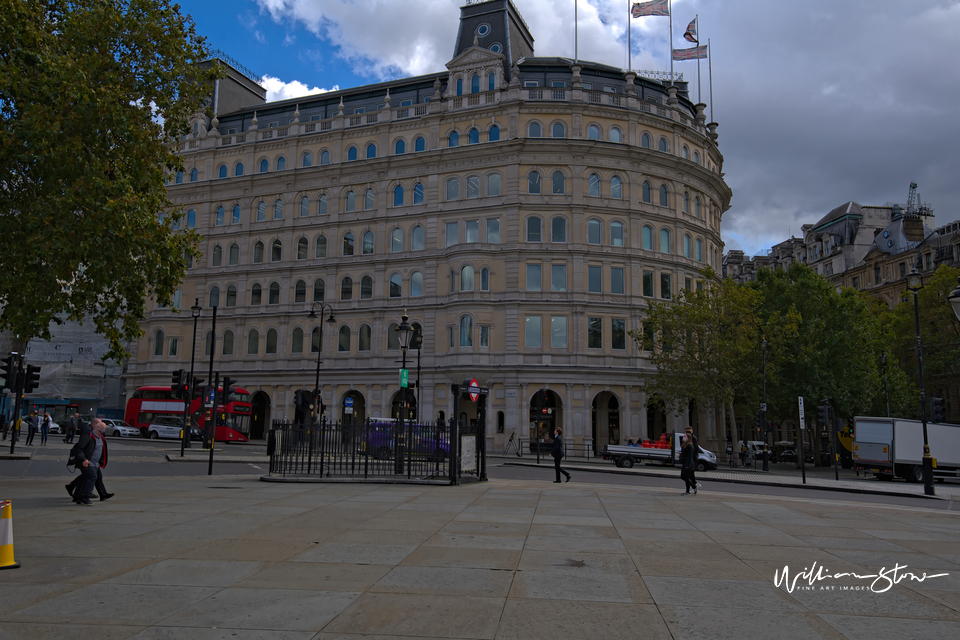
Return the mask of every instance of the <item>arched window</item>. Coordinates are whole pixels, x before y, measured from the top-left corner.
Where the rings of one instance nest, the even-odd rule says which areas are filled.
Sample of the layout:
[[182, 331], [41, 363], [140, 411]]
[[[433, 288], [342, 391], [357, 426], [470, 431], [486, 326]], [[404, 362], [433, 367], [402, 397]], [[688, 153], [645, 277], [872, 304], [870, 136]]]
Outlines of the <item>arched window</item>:
[[622, 132], [619, 128], [613, 127], [610, 132], [610, 141], [614, 143], [623, 143], [623, 136]]
[[610, 199], [622, 199], [622, 182], [620, 178], [616, 176], [611, 178], [610, 189]]
[[252, 329], [248, 335], [247, 355], [254, 355], [258, 354], [259, 346], [259, 333], [256, 329]]
[[551, 242], [558, 243], [566, 243], [566, 218], [557, 216], [551, 220]]
[[235, 176], [239, 177], [244, 175], [244, 167], [243, 163], [238, 163], [235, 167]]
[[364, 352], [371, 351], [372, 334], [370, 325], [364, 324], [360, 326], [358, 334], [358, 351]]
[[348, 161], [356, 161], [358, 158], [358, 150], [354, 145], [348, 148], [347, 156], [348, 154]]
[[291, 353], [303, 353], [303, 346], [304, 334], [302, 328], [297, 327], [293, 330], [291, 342]]
[[620, 247], [624, 246], [623, 231], [623, 226], [621, 222], [613, 221], [610, 225], [610, 244], [613, 246]]
[[399, 350], [400, 346], [399, 342], [398, 327], [395, 323], [390, 323], [387, 328], [387, 350], [392, 351]]
[[285, 157], [281, 156], [276, 161], [276, 168], [278, 171], [283, 170], [285, 170]]
[[215, 226], [222, 226], [225, 222], [225, 215], [224, 208], [221, 206], [217, 208], [215, 214]]
[[412, 230], [411, 237], [411, 250], [416, 251], [424, 250], [425, 245], [425, 239], [424, 228], [421, 226], [417, 226]]
[[219, 167], [218, 173], [218, 177], [221, 178], [226, 178], [227, 176], [227, 168], [224, 164]]
[[599, 175], [595, 174], [590, 174], [588, 182], [588, 195], [595, 197], [600, 197], [601, 193], [600, 184], [600, 179]]
[[338, 336], [338, 352], [345, 353], [350, 353], [350, 330], [348, 326], [343, 326], [339, 329]]
[[459, 178], [454, 177], [446, 180], [446, 200], [450, 201], [459, 200]]
[[325, 150], [320, 153], [320, 165], [330, 164], [330, 155], [329, 151]]
[[419, 135], [414, 141], [415, 152], [425, 151], [425, 138]]
[[403, 230], [399, 228], [395, 228], [391, 233], [391, 252], [398, 252], [403, 251]]
[[659, 200], [660, 206], [665, 206], [663, 207], [669, 206], [668, 191], [666, 185], [661, 185], [659, 189]]
[[375, 192], [371, 189], [367, 189], [364, 194], [364, 210], [371, 210], [375, 209], [376, 205], [376, 201]]
[[689, 159], [689, 149], [686, 145], [682, 145], [682, 158], [685, 159]]
[[478, 74], [473, 74], [471, 78], [471, 93], [479, 93], [480, 89], [480, 78]]
[[278, 335], [276, 330], [271, 328], [266, 332], [265, 354], [276, 354], [277, 352]]
[[419, 297], [423, 296], [423, 275], [419, 272], [415, 272], [411, 275], [410, 282], [410, 297]]
[[179, 170], [176, 174], [175, 180], [175, 184], [182, 184], [183, 182], [183, 172]]
[[317, 211], [318, 215], [323, 215], [328, 213], [328, 196], [325, 194], [321, 194], [318, 199], [318, 209]]
[[253, 261], [256, 264], [262, 263], [264, 258], [264, 246], [262, 242], [258, 241], [254, 244]]
[[360, 299], [371, 299], [373, 292], [373, 279], [369, 276], [365, 276], [361, 278], [360, 287]]
[[469, 265], [466, 265], [461, 268], [460, 275], [460, 291], [474, 291], [474, 271], [473, 267]]
[[592, 219], [588, 221], [587, 236], [588, 244], [594, 244], [598, 245], [602, 243], [602, 226], [600, 221], [596, 219]]
[[641, 137], [641, 147], [646, 148], [651, 148], [651, 136], [647, 133], [643, 133]]
[[527, 219], [527, 242], [541, 242], [541, 221], [539, 217], [532, 216]]
[[282, 260], [282, 242], [278, 239], [273, 241], [272, 245], [271, 258], [271, 262], [278, 262]]
[[362, 239], [362, 255], [369, 255], [374, 253], [374, 234], [372, 231], [368, 231], [363, 234]]
[[541, 126], [538, 122], [533, 122], [528, 125], [528, 137], [535, 138], [541, 137]]
[[642, 182], [642, 201], [649, 204], [652, 203], [652, 189], [651, 184], [647, 181]]
[[[173, 307], [179, 310], [182, 308], [182, 289], [177, 289], [174, 294], [173, 299]], [[175, 355], [174, 353], [170, 355]]]
[[400, 155], [405, 153], [405, 141], [402, 139], [398, 139], [395, 143], [395, 155]]
[[366, 147], [365, 151], [367, 159], [376, 158], [377, 152], [376, 145], [370, 142]]
[[490, 291], [490, 269], [486, 268], [481, 269], [480, 284], [480, 291]]
[[421, 183], [417, 183], [414, 185], [413, 196], [413, 205], [424, 203], [424, 188]]
[[232, 213], [232, 224], [239, 224], [241, 216], [241, 209], [239, 205], [234, 205]]
[[215, 286], [211, 288], [209, 295], [209, 307], [219, 307], [220, 291], [218, 287]]
[[190, 176], [190, 182], [194, 182], [198, 181], [198, 170], [195, 168], [191, 171]]
[[449, 133], [448, 140], [448, 147], [455, 147], [459, 146], [459, 135], [456, 131]]
[[683, 210], [685, 213], [689, 213], [689, 194], [686, 190], [683, 193]]
[[352, 233], [348, 233], [343, 236], [342, 256], [354, 256], [354, 237]]
[[237, 288], [233, 285], [228, 285], [226, 292], [226, 307], [235, 307], [237, 303]]
[[350, 277], [346, 277], [341, 281], [341, 285], [340, 300], [352, 300], [353, 284], [352, 280]]
[[399, 273], [395, 273], [390, 277], [389, 284], [389, 298], [398, 298], [402, 296], [402, 278]]
[[306, 300], [306, 283], [302, 280], [298, 280], [295, 285], [295, 297], [294, 299], [296, 303], [304, 303]]
[[466, 196], [468, 199], [477, 198], [480, 196], [480, 177], [475, 175], [466, 177]]
[[592, 123], [588, 128], [588, 140], [601, 140], [602, 133], [600, 127]]
[[528, 193], [533, 194], [541, 194], [541, 185], [540, 174], [536, 171], [532, 171], [528, 177]]
[[459, 327], [460, 333], [460, 347], [473, 347], [473, 319], [469, 316], [464, 316], [461, 318]]
[[649, 226], [642, 226], [642, 248], [646, 250], [653, 250], [653, 229]]
[[321, 343], [321, 327], [314, 327], [311, 332], [311, 344], [310, 349], [311, 353], [317, 353], [320, 351]]
[[238, 265], [239, 261], [239, 247], [237, 244], [233, 244], [229, 247], [228, 256], [228, 266], [234, 266]]
[[456, 95], [458, 96], [462, 96], [463, 94], [463, 79], [461, 78], [457, 78], [456, 83]]
[[694, 200], [694, 208], [696, 218], [701, 218], [701, 202], [698, 196]]
[[282, 200], [277, 199], [274, 204], [274, 211], [273, 220], [279, 220], [283, 219], [283, 204]]
[[468, 144], [479, 144], [479, 132], [477, 128], [472, 128], [468, 133]]
[[668, 150], [668, 144], [665, 138], [661, 137], [658, 141], [658, 151], [666, 153]]
[[662, 253], [671, 253], [671, 244], [670, 231], [667, 229], [661, 229], [659, 236], [659, 251]]
[[556, 171], [552, 177], [552, 194], [565, 194], [565, 178], [564, 174], [560, 171]]
[[496, 124], [490, 127], [488, 134], [488, 141], [492, 142], [500, 140], [500, 129]]
[[213, 336], [212, 332], [207, 332], [204, 337], [204, 356], [210, 356], [213, 348], [212, 341]]
[[565, 137], [565, 127], [563, 123], [558, 122], [553, 124], [551, 130], [551, 134], [553, 138], [561, 138]]
[[217, 267], [222, 266], [222, 248], [220, 245], [216, 245], [213, 250], [212, 255], [212, 266]]
[[257, 206], [256, 219], [257, 222], [262, 222], [266, 220], [266, 205], [264, 201], [260, 201]]
[[683, 254], [685, 258], [691, 258], [691, 240], [690, 235], [684, 234], [683, 239]]
[[501, 178], [499, 173], [494, 173], [487, 176], [487, 187], [486, 194], [488, 197], [495, 196], [499, 196], [501, 192]]
[[702, 244], [703, 246], [702, 240], [698, 238], [695, 242], [695, 259], [701, 263], [703, 258], [702, 251]]
[[700, 155], [698, 151], [694, 151], [693, 154], [693, 160], [696, 164], [700, 164]]
[[312, 154], [309, 152], [303, 153], [301, 167], [312, 167]]
[[315, 254], [315, 258], [327, 258], [327, 240], [324, 235], [320, 235], [316, 241]]
[[196, 219], [197, 215], [195, 210], [192, 209], [187, 211], [186, 220], [186, 228], [192, 229], [196, 227]]
[[355, 211], [356, 205], [356, 194], [351, 190], [347, 192], [345, 199], [345, 211], [350, 212]]
[[154, 338], [154, 356], [163, 356], [163, 350], [165, 338], [165, 334], [162, 330], [158, 329], [155, 333]]
[[302, 197], [300, 201], [299, 212], [300, 217], [305, 217], [309, 216], [309, 199], [306, 197]]
[[222, 355], [226, 356], [233, 355], [234, 349], [234, 335], [232, 331], [228, 330], [223, 334], [222, 347]]
[[495, 75], [493, 72], [489, 72], [487, 77], [488, 81], [488, 91], [495, 91]]
[[267, 159], [262, 159], [259, 164], [259, 172], [261, 173], [265, 173], [269, 171], [269, 163]]
[[268, 305], [276, 305], [280, 303], [280, 287], [279, 283], [273, 282], [270, 286], [268, 292]]

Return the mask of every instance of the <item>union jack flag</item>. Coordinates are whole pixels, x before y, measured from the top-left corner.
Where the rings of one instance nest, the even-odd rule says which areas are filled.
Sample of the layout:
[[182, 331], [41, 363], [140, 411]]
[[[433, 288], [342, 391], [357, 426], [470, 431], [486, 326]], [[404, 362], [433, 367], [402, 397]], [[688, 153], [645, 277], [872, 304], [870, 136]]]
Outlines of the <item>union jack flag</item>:
[[697, 17], [694, 20], [690, 22], [683, 36], [687, 41], [693, 42], [699, 44], [697, 28]]
[[707, 58], [707, 45], [702, 45], [700, 46], [683, 49], [673, 49], [672, 58], [675, 61], [692, 60], [704, 58]]
[[631, 13], [632, 17], [637, 18], [643, 16], [670, 16], [668, 0], [652, 0], [647, 2], [635, 2], [632, 6]]

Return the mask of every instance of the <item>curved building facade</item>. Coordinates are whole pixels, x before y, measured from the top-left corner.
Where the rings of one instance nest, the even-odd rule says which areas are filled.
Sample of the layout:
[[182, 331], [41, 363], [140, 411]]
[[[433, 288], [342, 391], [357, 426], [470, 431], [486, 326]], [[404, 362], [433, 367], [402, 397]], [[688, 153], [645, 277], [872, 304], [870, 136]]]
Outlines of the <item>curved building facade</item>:
[[[184, 173], [170, 181], [170, 199], [188, 213], [183, 220], [202, 234], [202, 258], [194, 262], [182, 286], [181, 312], [154, 307], [128, 370], [128, 387], [168, 383], [170, 370], [189, 367], [193, 322], [188, 310], [196, 297], [203, 308], [197, 342], [198, 370], [208, 369], [211, 336], [210, 307], [217, 304], [215, 367], [255, 395], [253, 437], [261, 436], [270, 418], [293, 417], [293, 390], [313, 388], [317, 365], [328, 417], [346, 416], [348, 400], [355, 417], [396, 415], [401, 397], [398, 375], [402, 356], [394, 330], [404, 311], [422, 332], [422, 347], [405, 355], [411, 380], [421, 384], [408, 398], [411, 411], [424, 419], [450, 418], [454, 405], [450, 386], [475, 377], [487, 389], [487, 448], [500, 452], [512, 438], [526, 448], [538, 429], [564, 428], [573, 454], [598, 451], [603, 444], [653, 438], [691, 422], [707, 445], [716, 445], [717, 415], [700, 406], [667, 411], [644, 392], [643, 377], [652, 371], [648, 356], [629, 335], [641, 333], [647, 303], [702, 284], [701, 268], [721, 269], [720, 221], [732, 195], [724, 180], [714, 124], [705, 124], [704, 105], [689, 101], [684, 83], [669, 84], [601, 64], [532, 56], [533, 39], [509, 0], [493, 0], [463, 7], [456, 54], [444, 72], [220, 113], [183, 143]], [[459, 401], [460, 418], [474, 419], [478, 408], [465, 397]]]

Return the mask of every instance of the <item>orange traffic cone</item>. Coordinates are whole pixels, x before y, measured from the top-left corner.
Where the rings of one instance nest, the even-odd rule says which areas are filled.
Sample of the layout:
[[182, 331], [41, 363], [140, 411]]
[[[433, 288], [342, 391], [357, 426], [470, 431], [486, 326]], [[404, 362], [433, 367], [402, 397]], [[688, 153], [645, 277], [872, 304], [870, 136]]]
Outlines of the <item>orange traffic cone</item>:
[[18, 568], [21, 566], [19, 562], [15, 562], [14, 557], [12, 519], [12, 501], [0, 501], [0, 570]]

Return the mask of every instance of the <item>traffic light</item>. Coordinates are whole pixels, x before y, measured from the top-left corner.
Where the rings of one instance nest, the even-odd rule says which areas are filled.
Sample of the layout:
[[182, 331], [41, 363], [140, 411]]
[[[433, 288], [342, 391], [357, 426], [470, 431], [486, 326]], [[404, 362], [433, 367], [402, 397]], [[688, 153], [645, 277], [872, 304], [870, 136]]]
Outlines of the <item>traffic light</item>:
[[202, 384], [204, 381], [204, 379], [199, 377], [193, 377], [190, 384], [191, 392], [191, 400], [195, 399], [202, 396], [202, 391], [203, 389]]
[[23, 385], [23, 393], [29, 393], [34, 391], [39, 387], [40, 381], [40, 371], [41, 367], [37, 365], [27, 365]]
[[299, 411], [303, 409], [302, 408], [304, 403], [302, 397], [302, 390], [298, 389], [294, 391], [294, 404], [295, 410]]
[[755, 412], [755, 426], [757, 433], [761, 433], [762, 421], [762, 416], [761, 412]]
[[944, 399], [933, 397], [930, 399], [931, 407], [931, 422], [938, 423], [945, 421], [945, 412]]
[[0, 390], [5, 389], [16, 390], [18, 373], [18, 364], [17, 357], [13, 356], [9, 356], [3, 359], [0, 368], [2, 368], [2, 374], [5, 381], [3, 387], [0, 387]]
[[831, 424], [831, 407], [827, 404], [823, 404], [818, 407], [819, 415], [819, 421], [828, 428]]
[[226, 405], [229, 401], [229, 396], [233, 393], [232, 386], [237, 382], [229, 377], [224, 377], [222, 381], [222, 403]]
[[186, 379], [184, 369], [179, 369], [172, 373], [170, 390], [175, 398], [182, 398], [184, 386]]

